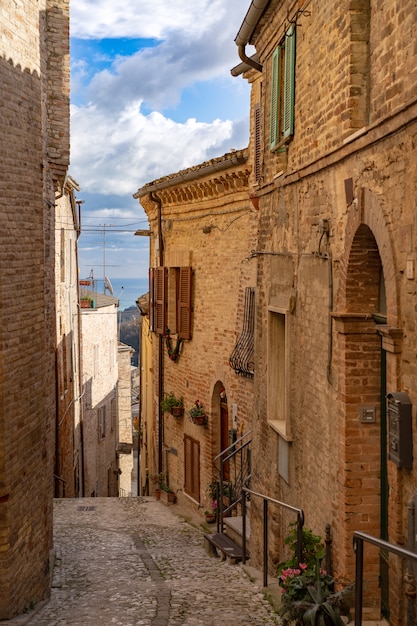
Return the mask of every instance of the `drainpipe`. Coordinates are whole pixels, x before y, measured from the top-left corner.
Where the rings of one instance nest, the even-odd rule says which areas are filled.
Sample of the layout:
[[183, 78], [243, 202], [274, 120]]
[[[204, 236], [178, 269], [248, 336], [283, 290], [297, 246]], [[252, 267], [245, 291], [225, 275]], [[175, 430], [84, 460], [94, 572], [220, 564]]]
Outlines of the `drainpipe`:
[[252, 0], [251, 4], [247, 12], [243, 22], [235, 39], [235, 42], [238, 47], [239, 58], [246, 64], [258, 71], [262, 73], [262, 65], [252, 58], [251, 58], [246, 55], [245, 48], [252, 36], [258, 23], [264, 12], [270, 0]]
[[[163, 268], [164, 260], [164, 255], [162, 235], [162, 200], [152, 191], [150, 191], [149, 198], [157, 205], [157, 232], [159, 248], [159, 265]], [[164, 433], [163, 426], [163, 414], [159, 401], [158, 404], [158, 472], [160, 475], [163, 471], [163, 437]], [[160, 400], [163, 396], [163, 381], [164, 377], [163, 364], [163, 336], [159, 334], [158, 355], [158, 397]]]

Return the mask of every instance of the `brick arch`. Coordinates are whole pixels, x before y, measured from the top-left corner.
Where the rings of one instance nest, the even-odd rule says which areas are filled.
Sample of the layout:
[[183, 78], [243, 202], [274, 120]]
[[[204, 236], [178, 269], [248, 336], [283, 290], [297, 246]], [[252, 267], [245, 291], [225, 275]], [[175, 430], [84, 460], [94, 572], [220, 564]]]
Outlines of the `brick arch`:
[[[351, 212], [347, 223], [345, 239], [345, 251], [341, 259], [341, 278], [337, 300], [339, 310], [343, 310], [353, 313], [370, 313], [375, 312], [375, 300], [378, 296], [378, 285], [374, 283], [379, 279], [379, 272], [382, 266], [384, 275], [387, 303], [387, 324], [396, 327], [399, 318], [398, 303], [398, 287], [395, 267], [394, 248], [391, 241], [381, 202], [375, 193], [368, 189], [360, 189], [358, 195], [360, 200], [356, 209]], [[360, 277], [366, 267], [369, 275], [365, 279], [367, 284], [361, 285]], [[366, 245], [369, 249], [367, 259], [363, 253]], [[368, 287], [371, 293], [364, 293]], [[357, 296], [361, 293], [364, 299]]]

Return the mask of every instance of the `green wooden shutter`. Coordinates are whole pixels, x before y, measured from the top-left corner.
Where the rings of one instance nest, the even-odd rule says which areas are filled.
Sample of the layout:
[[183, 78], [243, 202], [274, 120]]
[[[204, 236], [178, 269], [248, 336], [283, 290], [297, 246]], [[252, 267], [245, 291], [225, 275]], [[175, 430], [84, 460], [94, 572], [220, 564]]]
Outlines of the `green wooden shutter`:
[[166, 329], [166, 281], [167, 271], [165, 267], [158, 267], [153, 270], [155, 277], [154, 284], [154, 298], [155, 304], [154, 308], [155, 312], [155, 331], [160, 334], [164, 334]]
[[294, 103], [295, 81], [295, 64], [296, 42], [296, 29], [294, 25], [291, 25], [286, 34], [285, 41], [284, 75], [283, 96], [283, 109], [282, 113], [283, 137], [285, 139], [294, 135]]
[[183, 339], [191, 340], [191, 296], [192, 274], [192, 267], [179, 267], [178, 308], [178, 334]]
[[279, 111], [280, 77], [280, 63], [281, 47], [278, 45], [273, 54], [272, 61], [272, 70], [271, 93], [270, 120], [270, 149], [272, 150], [276, 147], [280, 140], [279, 133]]
[[261, 174], [261, 109], [261, 105], [259, 102], [254, 109], [254, 171], [256, 183], [260, 180]]

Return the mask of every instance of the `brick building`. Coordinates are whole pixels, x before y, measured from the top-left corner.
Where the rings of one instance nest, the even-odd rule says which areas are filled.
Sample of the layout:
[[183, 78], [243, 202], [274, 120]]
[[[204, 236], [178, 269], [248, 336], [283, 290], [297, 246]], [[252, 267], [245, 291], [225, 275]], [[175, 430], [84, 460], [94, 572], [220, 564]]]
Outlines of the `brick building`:
[[[408, 521], [408, 503], [415, 495], [416, 467], [412, 460], [411, 443], [416, 451], [415, 416], [417, 399], [415, 353], [417, 338], [415, 323], [416, 273], [416, 167], [417, 105], [416, 92], [417, 54], [413, 36], [417, 19], [414, 2], [387, 3], [364, 0], [282, 2], [263, 0], [251, 3], [236, 38], [242, 63], [231, 71], [236, 77], [242, 74], [251, 84], [250, 184], [259, 206], [259, 236], [252, 262], [256, 275], [255, 392], [252, 488], [304, 510], [307, 525], [323, 536], [326, 523], [331, 525], [335, 577], [340, 581], [354, 579], [353, 531], [360, 530], [396, 544], [414, 546], [414, 530]], [[395, 557], [381, 557], [374, 547], [366, 547], [365, 602], [375, 615], [390, 615], [392, 624], [404, 624], [406, 600], [402, 583], [405, 564]], [[277, 511], [271, 519], [271, 560], [281, 557], [291, 515]], [[261, 503], [253, 500], [251, 516], [251, 555], [262, 554]], [[398, 439], [398, 409], [410, 402], [412, 419], [403, 421], [404, 430]], [[257, 53], [247, 58], [246, 44], [254, 45]]]
[[[142, 357], [151, 354], [151, 363], [141, 365], [141, 382], [143, 446], [141, 452], [141, 480], [146, 482], [145, 471], [151, 475], [163, 473], [164, 479], [180, 498], [186, 498], [197, 507], [208, 507], [211, 500], [207, 489], [214, 476], [213, 458], [229, 445], [229, 430], [241, 435], [249, 429], [252, 415], [253, 393], [252, 363], [246, 363], [248, 377], [238, 376], [228, 363], [243, 327], [246, 291], [254, 287], [255, 273], [248, 259], [254, 244], [257, 220], [256, 211], [248, 196], [248, 151], [238, 151], [144, 185], [136, 194], [148, 216], [150, 228], [151, 299], [149, 319], [143, 318], [142, 329], [150, 338], [142, 342]], [[185, 415], [177, 419], [161, 409], [160, 401], [171, 392], [184, 400]], [[205, 426], [197, 425], [188, 418], [188, 411], [197, 399], [204, 405], [207, 420]]]
[[57, 396], [55, 463], [54, 468], [55, 486], [54, 497], [77, 497], [81, 495], [83, 460], [83, 446], [81, 429], [81, 406], [82, 384], [80, 346], [80, 323], [78, 283], [78, 239], [80, 232], [80, 217], [74, 194], [79, 188], [76, 182], [68, 175], [65, 183], [64, 192], [56, 201], [55, 256], [56, 261], [55, 272], [57, 321], [56, 326], [57, 337], [56, 344], [56, 374]]
[[63, 193], [69, 157], [69, 0], [41, 0], [35, 3], [4, 0], [0, 8], [0, 81], [1, 85], [0, 130], [0, 214], [2, 226], [0, 237], [0, 498], [0, 618], [9, 618], [48, 596], [50, 580], [50, 551], [52, 543], [52, 512], [55, 429], [55, 314], [54, 249], [55, 236], [54, 201]]
[[[83, 405], [82, 409], [84, 460], [84, 488], [83, 495], [87, 497], [96, 497], [117, 496], [119, 492], [118, 484], [119, 470], [116, 452], [118, 439], [118, 359], [117, 314], [118, 300], [114, 297], [98, 293], [80, 287], [81, 315], [81, 337], [83, 392]], [[90, 306], [83, 308], [83, 301], [87, 296]]]

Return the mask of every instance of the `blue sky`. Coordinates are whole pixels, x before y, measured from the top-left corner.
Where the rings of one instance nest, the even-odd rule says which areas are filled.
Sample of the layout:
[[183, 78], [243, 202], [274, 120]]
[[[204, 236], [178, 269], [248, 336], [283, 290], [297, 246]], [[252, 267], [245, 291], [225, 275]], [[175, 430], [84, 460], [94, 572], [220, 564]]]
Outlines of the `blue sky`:
[[[82, 200], [82, 234], [79, 242], [80, 276], [86, 277], [92, 268], [97, 279], [103, 275], [104, 259], [106, 263], [106, 274], [111, 277], [146, 277], [148, 270], [148, 238], [133, 236], [133, 230], [148, 228], [146, 216], [139, 204], [132, 196], [145, 183], [249, 144], [249, 85], [241, 78], [232, 78], [229, 70], [240, 62], [234, 40], [250, 4], [249, 0], [154, 0], [147, 2], [136, 0], [71, 0], [71, 174], [82, 188], [77, 198]], [[104, 235], [106, 242], [105, 260], [103, 252]]]

